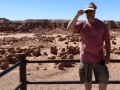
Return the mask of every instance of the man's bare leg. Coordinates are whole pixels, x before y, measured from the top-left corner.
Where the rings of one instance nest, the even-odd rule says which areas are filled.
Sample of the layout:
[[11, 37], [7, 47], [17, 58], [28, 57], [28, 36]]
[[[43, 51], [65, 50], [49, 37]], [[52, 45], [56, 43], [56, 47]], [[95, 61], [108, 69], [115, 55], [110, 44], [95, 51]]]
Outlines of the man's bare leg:
[[86, 82], [84, 83], [85, 85], [85, 90], [91, 90], [92, 86], [92, 83], [90, 82]]
[[107, 88], [107, 84], [99, 83], [99, 90], [106, 90]]

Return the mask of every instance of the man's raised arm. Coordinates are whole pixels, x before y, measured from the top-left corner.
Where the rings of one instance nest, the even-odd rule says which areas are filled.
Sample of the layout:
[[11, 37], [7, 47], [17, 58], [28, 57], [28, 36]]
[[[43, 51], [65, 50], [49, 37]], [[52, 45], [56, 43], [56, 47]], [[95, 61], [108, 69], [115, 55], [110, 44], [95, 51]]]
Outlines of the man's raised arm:
[[68, 30], [73, 31], [74, 29], [75, 23], [76, 25], [77, 20], [79, 17], [80, 16], [84, 14], [84, 11], [82, 10], [78, 10], [77, 14], [74, 16], [74, 17], [69, 23], [67, 27]]

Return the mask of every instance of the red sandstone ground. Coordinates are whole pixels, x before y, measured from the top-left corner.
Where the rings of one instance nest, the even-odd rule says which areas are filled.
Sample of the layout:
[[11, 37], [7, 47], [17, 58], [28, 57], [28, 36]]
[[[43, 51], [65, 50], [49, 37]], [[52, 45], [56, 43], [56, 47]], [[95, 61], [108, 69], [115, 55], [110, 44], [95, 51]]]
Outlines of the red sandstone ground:
[[[79, 80], [78, 72], [79, 64], [79, 63], [72, 64], [75, 66], [73, 67], [64, 67], [64, 70], [59, 70], [58, 68], [54, 68], [54, 63], [48, 64], [50, 63], [44, 63], [40, 64], [36, 63], [37, 64], [27, 64], [27, 80], [34, 80], [38, 81], [43, 80]], [[37, 84], [39, 85], [27, 85], [28, 90], [82, 90], [82, 89], [84, 90], [84, 85], [82, 84], [57, 84], [53, 85], [53, 84], [46, 85], [42, 84], [44, 85]], [[0, 79], [0, 90], [13, 90], [19, 83], [19, 67], [16, 68], [16, 69], [7, 74], [1, 78]], [[38, 45], [44, 45], [45, 47], [46, 48], [42, 51], [46, 51], [48, 53], [48, 56], [44, 56], [34, 57], [27, 57], [28, 60], [38, 60], [47, 59], [49, 55], [50, 56], [54, 55], [52, 53], [51, 55], [49, 48], [54, 45], [55, 45], [60, 48], [67, 46], [63, 43], [65, 43], [65, 41], [59, 42], [57, 41], [53, 43], [47, 43], [41, 42], [43, 43], [39, 43], [36, 41], [34, 42], [29, 42], [22, 44], [20, 44], [21, 47], [27, 47], [29, 45], [37, 46]], [[110, 73], [110, 80], [120, 80], [120, 73], [119, 69], [120, 67], [120, 63], [111, 63], [107, 65], [109, 69]], [[115, 41], [117, 42], [117, 45], [113, 45], [112, 43], [112, 47], [120, 48], [120, 32], [111, 32], [111, 35], [117, 35], [117, 37]], [[109, 84], [107, 90], [120, 90], [120, 86], [116, 84]], [[23, 33], [25, 34], [15, 34], [17, 35], [11, 34], [10, 37], [14, 37], [18, 38], [24, 36], [32, 37], [35, 35], [33, 34], [27, 34]], [[115, 54], [111, 53], [111, 59], [120, 59], [120, 54]], [[92, 90], [98, 90], [98, 85], [94, 84]], [[79, 55], [75, 55], [74, 58], [75, 59], [79, 59]], [[53, 36], [57, 35], [55, 34], [56, 32], [52, 31], [54, 32], [50, 32], [52, 35]], [[0, 38], [5, 37], [7, 36], [5, 35], [1, 35]], [[19, 44], [15, 44], [14, 47], [16, 47], [20, 45]], [[72, 42], [68, 45], [75, 45]], [[60, 35], [64, 37], [65, 35], [59, 33]], [[94, 81], [94, 77], [93, 75], [93, 79]], [[71, 33], [68, 34], [71, 35]], [[80, 43], [77, 44], [80, 45]], [[47, 70], [44, 69], [47, 68]], [[9, 36], [8, 34], [7, 37]], [[8, 47], [7, 45], [6, 47]]]

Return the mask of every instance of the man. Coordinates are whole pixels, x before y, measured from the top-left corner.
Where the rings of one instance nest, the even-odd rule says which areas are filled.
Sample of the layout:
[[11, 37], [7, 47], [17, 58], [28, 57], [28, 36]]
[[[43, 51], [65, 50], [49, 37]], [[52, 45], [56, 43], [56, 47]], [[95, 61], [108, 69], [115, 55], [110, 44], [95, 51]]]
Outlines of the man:
[[[92, 1], [90, 4], [86, 6], [84, 10], [78, 10], [78, 11], [75, 16], [69, 23], [67, 27], [67, 29], [74, 32], [75, 33], [79, 33], [81, 38], [82, 44], [82, 48], [80, 54], [80, 67], [79, 71], [80, 77], [81, 82], [84, 82], [86, 90], [91, 90], [92, 86], [92, 82], [91, 84], [92, 78], [92, 71], [93, 69], [96, 81], [98, 81], [99, 85], [99, 90], [106, 90], [109, 78], [109, 74], [108, 69], [106, 65], [110, 63], [110, 45], [111, 47], [110, 40], [110, 36], [109, 31], [107, 27], [104, 22], [96, 18], [95, 19], [95, 15], [97, 7]], [[84, 14], [85, 12], [87, 19], [88, 20], [78, 21], [77, 20], [79, 17], [80, 16]], [[103, 44], [105, 43], [106, 54], [104, 57], [104, 53], [103, 46], [104, 48]]]

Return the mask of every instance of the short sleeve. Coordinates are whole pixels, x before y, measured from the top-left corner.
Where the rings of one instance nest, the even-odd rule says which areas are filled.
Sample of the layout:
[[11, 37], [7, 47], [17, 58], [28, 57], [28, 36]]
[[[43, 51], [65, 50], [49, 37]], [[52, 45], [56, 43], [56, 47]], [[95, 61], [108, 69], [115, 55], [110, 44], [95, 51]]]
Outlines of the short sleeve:
[[83, 27], [83, 25], [82, 21], [78, 21], [78, 23], [77, 21], [74, 27], [74, 31], [72, 32], [76, 33], [80, 33], [80, 31]]

